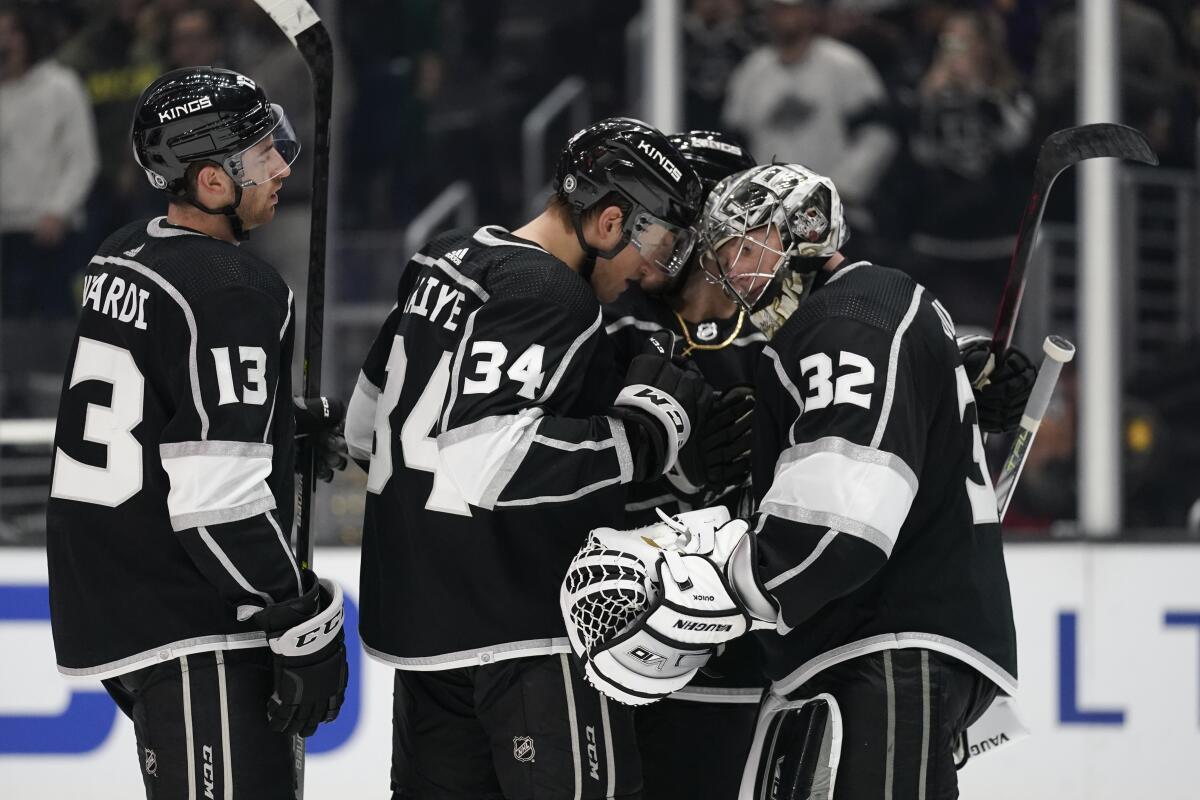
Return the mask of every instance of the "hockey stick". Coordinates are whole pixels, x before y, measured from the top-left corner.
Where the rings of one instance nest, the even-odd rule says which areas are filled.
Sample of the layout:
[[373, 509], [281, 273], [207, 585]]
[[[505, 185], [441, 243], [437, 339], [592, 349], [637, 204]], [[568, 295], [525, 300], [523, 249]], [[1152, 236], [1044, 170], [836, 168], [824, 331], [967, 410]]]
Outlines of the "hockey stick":
[[[315, 120], [308, 276], [306, 302], [306, 327], [303, 345], [303, 392], [305, 397], [320, 396], [325, 288], [326, 231], [328, 212], [328, 183], [330, 144], [329, 130], [332, 107], [333, 60], [331, 40], [323, 24], [311, 6], [303, 0], [256, 0], [299, 50], [312, 76]], [[301, 476], [296, 521], [296, 548], [301, 567], [306, 568], [311, 565], [313, 550], [311, 530], [311, 500], [315, 485], [315, 453], [307, 447], [301, 452]]]
[[[303, 348], [303, 393], [306, 398], [320, 396], [322, 360], [326, 241], [328, 210], [328, 183], [330, 148], [330, 120], [332, 112], [333, 68], [332, 42], [324, 25], [312, 7], [303, 0], [255, 0], [298, 49], [312, 77], [314, 105], [314, 133], [312, 163], [312, 204], [310, 221], [309, 262], [306, 301], [306, 326]], [[316, 476], [315, 451], [309, 446], [303, 446], [299, 454], [300, 470], [295, 524], [297, 559], [303, 569], [312, 566], [313, 540], [311, 529], [311, 508]], [[293, 789], [296, 800], [304, 800], [305, 739], [298, 735], [293, 738]]]
[[1010, 345], [1026, 280], [1026, 273], [1051, 187], [1058, 175], [1068, 168], [1084, 160], [1106, 157], [1117, 158], [1153, 165], [1158, 165], [1158, 158], [1141, 132], [1129, 127], [1113, 123], [1098, 123], [1063, 129], [1052, 134], [1042, 143], [1035, 167], [1032, 191], [1021, 220], [1006, 282], [997, 314], [988, 364], [981, 373], [980, 381], [985, 380]]
[[1050, 335], [1043, 342], [1044, 357], [1025, 409], [1017, 435], [1012, 444], [995, 487], [999, 517], [1003, 520], [1040, 425], [1044, 417], [1063, 365], [1071, 361], [1075, 353], [1075, 347], [1063, 337]]

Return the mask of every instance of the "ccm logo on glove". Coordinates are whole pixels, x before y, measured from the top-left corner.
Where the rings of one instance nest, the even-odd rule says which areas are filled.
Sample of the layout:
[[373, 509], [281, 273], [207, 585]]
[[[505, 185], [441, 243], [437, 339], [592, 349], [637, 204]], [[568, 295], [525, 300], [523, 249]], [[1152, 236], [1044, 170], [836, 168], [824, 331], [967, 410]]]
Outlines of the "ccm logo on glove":
[[686, 432], [688, 428], [684, 415], [674, 399], [647, 386], [634, 393], [633, 397], [646, 399], [664, 412], [673, 424], [680, 438], [686, 440]]
[[296, 648], [303, 648], [312, 643], [322, 636], [327, 636], [335, 632], [342, 625], [344, 613], [344, 608], [339, 608], [338, 612], [323, 625], [319, 625], [311, 630], [301, 633], [297, 637], [295, 643]]

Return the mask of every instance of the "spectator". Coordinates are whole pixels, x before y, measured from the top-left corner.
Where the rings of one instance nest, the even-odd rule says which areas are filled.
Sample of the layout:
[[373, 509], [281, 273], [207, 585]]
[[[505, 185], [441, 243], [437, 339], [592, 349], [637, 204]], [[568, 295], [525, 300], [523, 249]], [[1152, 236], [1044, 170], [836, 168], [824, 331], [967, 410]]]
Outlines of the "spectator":
[[163, 71], [158, 56], [158, 34], [147, 22], [147, 0], [113, 0], [99, 3], [92, 0], [88, 4], [88, 24], [63, 46], [59, 59], [80, 74], [91, 101], [99, 145], [101, 174], [97, 186], [104, 189], [94, 193], [89, 202], [89, 246], [98, 245], [103, 236], [130, 218], [157, 214], [160, 203], [142, 171], [129, 158], [129, 123], [140, 92]]
[[853, 48], [819, 34], [825, 13], [821, 0], [771, 0], [765, 12], [771, 43], [754, 51], [735, 71], [731, 79], [723, 116], [727, 125], [745, 134], [751, 151], [761, 160], [797, 161], [833, 179], [840, 191], [853, 227], [867, 222], [861, 213], [898, 148], [895, 133], [883, 122], [887, 97], [878, 74], [864, 56]]
[[1022, 159], [1031, 137], [1034, 114], [1032, 99], [1021, 89], [1005, 47], [1003, 22], [987, 11], [960, 11], [947, 18], [941, 32], [938, 49], [916, 92], [909, 141], [915, 167], [912, 244], [919, 263], [912, 270], [965, 322], [987, 326], [993, 316], [995, 299], [1001, 292], [1028, 181]]
[[[1170, 28], [1160, 13], [1132, 0], [1122, 0], [1119, 4], [1120, 57], [1119, 76], [1123, 121], [1143, 131], [1161, 156], [1170, 158], [1171, 112], [1178, 88], [1178, 65], [1175, 42]], [[1050, 130], [1068, 126], [1075, 123], [1080, 27], [1077, 5], [1073, 2], [1062, 6], [1047, 22], [1038, 51], [1035, 72], [1035, 95]]]
[[198, 7], [178, 13], [170, 22], [168, 48], [168, 58], [171, 68], [177, 68], [193, 66], [226, 66], [226, 57], [218, 25], [218, 21], [213, 10], [205, 7]]
[[[441, 88], [443, 65], [440, 53], [439, 4], [430, 0], [363, 0], [347, 6], [341, 22], [350, 69], [356, 88], [357, 102], [346, 133], [348, 174], [343, 199], [346, 223], [359, 226], [389, 227], [407, 219], [421, 207], [420, 189], [428, 145], [425, 129], [429, 107]], [[390, 143], [387, 148], [378, 147], [381, 135]]]
[[21, 4], [0, 8], [0, 270], [2, 274], [2, 310], [5, 317], [70, 317], [72, 306], [69, 275], [84, 265], [76, 263], [72, 246], [84, 219], [83, 204], [99, 169], [95, 128], [86, 94], [78, 76], [49, 57], [46, 31], [35, 11]]
[[711, 130], [721, 128], [721, 111], [725, 101], [726, 87], [733, 71], [754, 48], [744, 24], [744, 10], [742, 0], [693, 0], [684, 19], [685, 128]]

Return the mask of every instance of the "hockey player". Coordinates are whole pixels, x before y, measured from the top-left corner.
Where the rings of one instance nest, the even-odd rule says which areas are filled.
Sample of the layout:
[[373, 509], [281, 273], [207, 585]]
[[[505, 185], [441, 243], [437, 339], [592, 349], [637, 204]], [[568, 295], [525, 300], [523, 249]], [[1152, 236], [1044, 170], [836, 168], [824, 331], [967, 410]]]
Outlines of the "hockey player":
[[[665, 664], [688, 658], [751, 627], [761, 630], [772, 688], [762, 708], [740, 796], [831, 797], [842, 800], [891, 796], [957, 797], [953, 750], [963, 732], [1001, 694], [1016, 690], [1015, 636], [994, 493], [985, 464], [974, 399], [947, 310], [905, 274], [862, 261], [849, 263], [840, 252], [847, 235], [837, 191], [829, 180], [797, 165], [769, 165], [735, 176], [716, 188], [702, 223], [708, 268], [749, 311], [770, 308], [791, 271], [806, 277], [798, 308], [779, 327], [758, 367], [753, 455], [755, 492], [760, 499], [752, 533], [743, 519], [687, 541], [683, 553], [661, 556], [654, 566], [665, 599], [619, 640], [590, 648], [588, 675], [633, 703], [663, 695], [654, 684], [673, 677], [670, 669], [648, 674], [636, 645], [651, 635]], [[645, 558], [634, 541], [629, 557]]]
[[[655, 331], [669, 331], [675, 338], [675, 354], [692, 362], [720, 395], [708, 420], [710, 450], [703, 455], [704, 486], [692, 486], [677, 470], [656, 482], [630, 486], [624, 526], [630, 528], [657, 522], [656, 507], [670, 514], [716, 503], [727, 505], [732, 516], [749, 512], [750, 432], [755, 366], [766, 340], [745, 311], [697, 266], [698, 252], [674, 274], [655, 268], [603, 310], [619, 365], [627, 364]], [[647, 798], [735, 797], [764, 685], [758, 644], [748, 637], [732, 644], [687, 686], [662, 703], [638, 709], [635, 718]], [[692, 131], [669, 138], [700, 178], [706, 196], [720, 180], [756, 165], [752, 157], [725, 134], [714, 131]], [[695, 730], [707, 731], [703, 738], [690, 735]]]
[[414, 255], [401, 276], [396, 303], [367, 357], [348, 411], [347, 440], [352, 456], [369, 464], [362, 562], [361, 635], [368, 654], [395, 668], [393, 797], [592, 798], [640, 796], [641, 778], [630, 710], [612, 704], [584, 683], [571, 659], [555, 597], [565, 567], [597, 519], [620, 526], [627, 484], [658, 479], [683, 457], [707, 389], [696, 374], [678, 369], [663, 355], [634, 358], [622, 387], [597, 300], [609, 301], [652, 268], [676, 269], [689, 256], [701, 188], [693, 171], [660, 132], [636, 120], [608, 119], [577, 133], [562, 151], [553, 194], [544, 212], [512, 233], [495, 225], [440, 235]]
[[[340, 588], [299, 567], [289, 548], [293, 498], [293, 404], [290, 378], [294, 329], [291, 291], [272, 267], [237, 246], [249, 230], [271, 222], [279, 191], [300, 148], [286, 116], [250, 78], [230, 71], [199, 66], [170, 72], [151, 83], [137, 103], [132, 130], [134, 156], [152, 184], [169, 195], [167, 215], [131, 223], [110, 236], [91, 260], [84, 281], [82, 308], [59, 407], [47, 523], [52, 625], [60, 672], [100, 679], [123, 712], [133, 720], [143, 781], [150, 798], [241, 797], [284, 798], [293, 796], [293, 735], [309, 736], [340, 709], [347, 677]], [[328, 420], [308, 430], [316, 434], [333, 426]]]

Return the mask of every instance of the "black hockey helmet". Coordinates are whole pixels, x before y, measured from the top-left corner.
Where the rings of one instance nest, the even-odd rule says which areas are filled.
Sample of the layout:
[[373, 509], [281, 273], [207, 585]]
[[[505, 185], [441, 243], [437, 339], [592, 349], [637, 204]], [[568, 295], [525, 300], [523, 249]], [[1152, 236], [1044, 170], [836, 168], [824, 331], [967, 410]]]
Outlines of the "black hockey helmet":
[[[173, 70], [159, 77], [144, 90], [136, 105], [131, 133], [134, 155], [152, 185], [211, 213], [222, 213], [233, 217], [244, 187], [267, 183], [286, 169], [297, 157], [300, 144], [282, 107], [270, 103], [264, 90], [249, 78], [231, 70], [202, 66]], [[234, 181], [236, 189], [235, 202], [226, 209], [206, 209], [187, 194], [185, 175], [189, 165], [205, 162], [218, 163]]]
[[[691, 226], [700, 210], [703, 192], [699, 178], [661, 132], [646, 123], [631, 118], [608, 118], [580, 131], [569, 140], [561, 153], [554, 182], [555, 191], [568, 205], [579, 242], [588, 256], [584, 270], [586, 276], [595, 257], [613, 258], [627, 244], [634, 244], [646, 260], [670, 272], [677, 271], [690, 255], [695, 239]], [[599, 252], [583, 239], [581, 217], [610, 193], [615, 193], [633, 205], [624, 222], [624, 236], [618, 246], [606, 252]]]
[[700, 178], [705, 196], [709, 194], [719, 181], [734, 174], [758, 166], [753, 157], [731, 137], [719, 131], [703, 130], [693, 130], [672, 135], [668, 139], [683, 156]]

